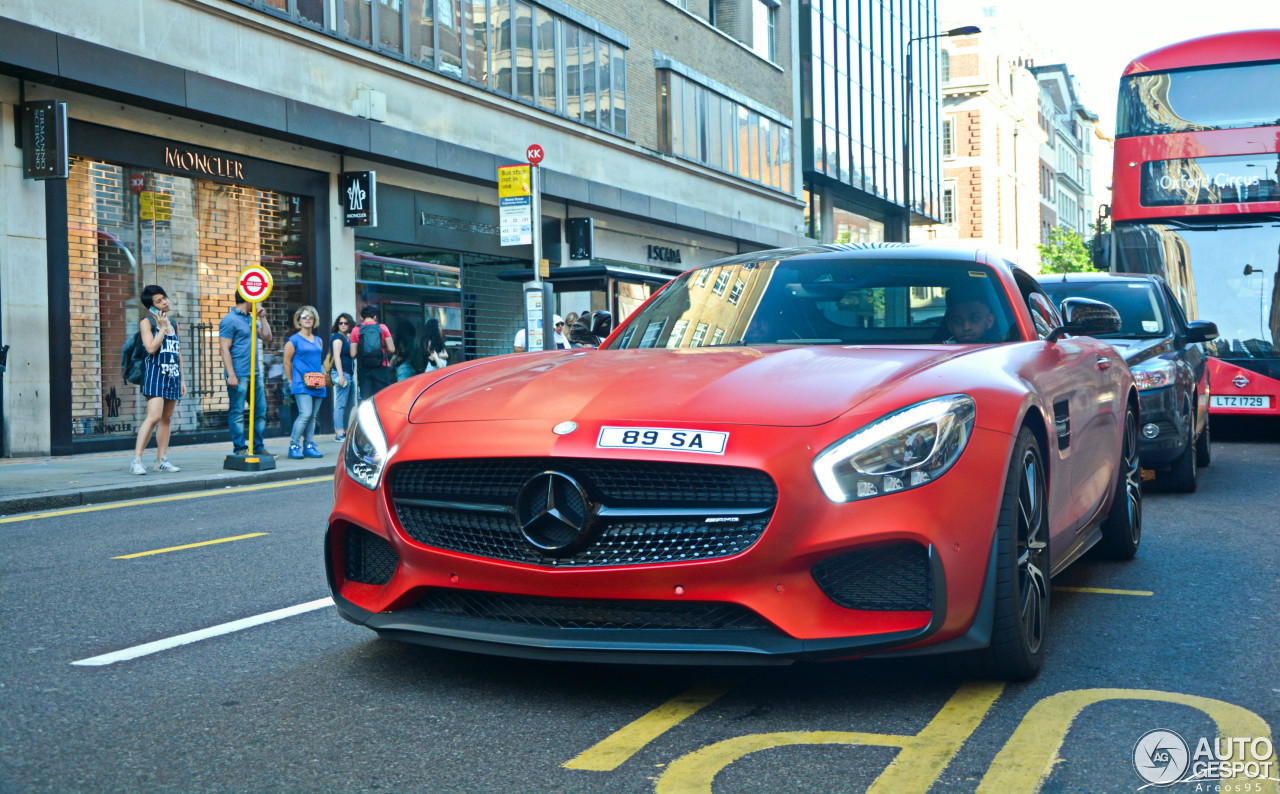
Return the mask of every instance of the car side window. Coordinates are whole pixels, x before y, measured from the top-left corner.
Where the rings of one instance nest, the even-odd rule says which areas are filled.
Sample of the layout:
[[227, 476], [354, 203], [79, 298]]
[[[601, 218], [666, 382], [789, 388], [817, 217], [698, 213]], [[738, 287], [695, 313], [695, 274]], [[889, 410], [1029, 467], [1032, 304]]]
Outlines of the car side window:
[[1047, 338], [1054, 329], [1062, 325], [1062, 320], [1052, 301], [1035, 280], [1021, 271], [1015, 271], [1015, 279], [1030, 312], [1038, 338], [1043, 339]]
[[1186, 335], [1188, 328], [1188, 322], [1180, 304], [1168, 288], [1167, 285], [1162, 285], [1162, 290], [1171, 312], [1173, 316], [1173, 320], [1179, 334]]

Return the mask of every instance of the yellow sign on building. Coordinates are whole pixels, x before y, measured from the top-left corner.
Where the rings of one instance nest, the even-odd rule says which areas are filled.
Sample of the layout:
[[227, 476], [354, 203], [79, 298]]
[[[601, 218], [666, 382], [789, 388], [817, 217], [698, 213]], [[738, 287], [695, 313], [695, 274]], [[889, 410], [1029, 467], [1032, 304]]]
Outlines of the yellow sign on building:
[[531, 165], [511, 165], [498, 167], [498, 176], [499, 198], [526, 196], [532, 196]]

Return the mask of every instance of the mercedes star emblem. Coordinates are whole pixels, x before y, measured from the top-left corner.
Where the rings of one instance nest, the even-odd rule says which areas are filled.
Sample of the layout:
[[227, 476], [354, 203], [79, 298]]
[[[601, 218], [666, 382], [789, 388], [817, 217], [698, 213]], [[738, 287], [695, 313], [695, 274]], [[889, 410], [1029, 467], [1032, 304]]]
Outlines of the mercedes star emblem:
[[1241, 389], [1245, 388], [1249, 383], [1248, 378], [1242, 374], [1237, 374], [1232, 381], [1233, 385]]
[[547, 471], [536, 475], [523, 486], [517, 497], [515, 508], [516, 518], [523, 536], [530, 544], [543, 553], [558, 556], [568, 555], [580, 549], [587, 540], [596, 521], [596, 505], [592, 503], [585, 490], [577, 481], [568, 475], [557, 471]]

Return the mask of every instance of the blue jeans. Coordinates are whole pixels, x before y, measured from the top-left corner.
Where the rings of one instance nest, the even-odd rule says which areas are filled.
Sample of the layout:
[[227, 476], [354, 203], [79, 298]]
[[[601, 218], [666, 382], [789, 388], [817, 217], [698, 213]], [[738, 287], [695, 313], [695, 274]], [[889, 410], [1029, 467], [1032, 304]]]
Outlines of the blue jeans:
[[[239, 385], [235, 387], [228, 385], [229, 404], [228, 417], [228, 424], [233, 447], [237, 450], [245, 449], [247, 445], [244, 417], [248, 395], [248, 376], [239, 378]], [[257, 379], [254, 400], [254, 453], [264, 451], [264, 437], [266, 425], [266, 401], [264, 388], [261, 379]]]
[[349, 377], [346, 386], [339, 386], [335, 380], [334, 387], [333, 422], [335, 433], [341, 435], [346, 432], [347, 424], [349, 418], [348, 409], [354, 405], [356, 386]]
[[309, 394], [292, 394], [297, 411], [297, 415], [291, 431], [291, 445], [306, 445], [314, 443], [314, 428], [323, 399]]

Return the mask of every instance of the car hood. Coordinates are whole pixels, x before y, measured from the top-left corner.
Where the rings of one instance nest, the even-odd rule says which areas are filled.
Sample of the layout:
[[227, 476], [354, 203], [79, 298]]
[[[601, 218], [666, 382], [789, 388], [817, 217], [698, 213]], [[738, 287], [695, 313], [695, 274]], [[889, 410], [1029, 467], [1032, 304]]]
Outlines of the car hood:
[[895, 347], [891, 348], [808, 346], [804, 347], [746, 347], [663, 350], [566, 351], [503, 357], [466, 367], [433, 382], [418, 396], [409, 412], [409, 422], [418, 423], [511, 419], [650, 422], [669, 421], [780, 426], [815, 426], [836, 418], [869, 397], [924, 369], [973, 349], [953, 346]]
[[1128, 365], [1133, 365], [1169, 351], [1172, 347], [1171, 337], [1164, 336], [1155, 338], [1145, 337], [1134, 338], [1130, 337], [1106, 338], [1102, 340], [1114, 347], [1123, 357]]

